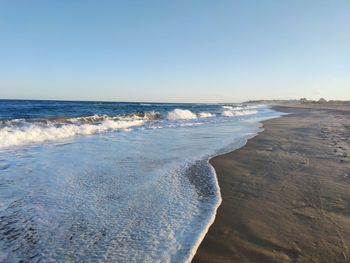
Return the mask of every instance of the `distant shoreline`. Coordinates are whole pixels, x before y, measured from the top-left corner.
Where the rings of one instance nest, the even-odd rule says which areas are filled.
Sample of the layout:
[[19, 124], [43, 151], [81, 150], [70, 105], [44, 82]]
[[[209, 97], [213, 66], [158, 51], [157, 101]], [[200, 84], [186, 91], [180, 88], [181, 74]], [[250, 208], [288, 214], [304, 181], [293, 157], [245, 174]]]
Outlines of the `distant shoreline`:
[[348, 138], [350, 134], [350, 107], [309, 107], [305, 105], [293, 105], [285, 106], [275, 105], [276, 110], [291, 113], [278, 119], [264, 121], [264, 131], [249, 141], [244, 147], [232, 152], [215, 157], [209, 161], [215, 168], [221, 190], [222, 202], [214, 222], [195, 255], [193, 262], [289, 262], [297, 260], [299, 262], [346, 262], [350, 257], [350, 207], [345, 205], [350, 202], [350, 174], [350, 159], [348, 155], [350, 148]]

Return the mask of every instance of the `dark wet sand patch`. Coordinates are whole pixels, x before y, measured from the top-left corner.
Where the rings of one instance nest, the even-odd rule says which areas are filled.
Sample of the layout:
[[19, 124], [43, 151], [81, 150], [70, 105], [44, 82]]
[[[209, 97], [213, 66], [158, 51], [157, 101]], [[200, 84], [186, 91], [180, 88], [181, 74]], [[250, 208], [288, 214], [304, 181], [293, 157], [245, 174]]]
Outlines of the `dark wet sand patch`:
[[198, 250], [193, 262], [350, 262], [350, 126], [350, 111], [326, 109], [301, 109], [281, 107], [277, 109], [291, 114], [281, 118], [265, 121], [264, 126], [265, 131], [248, 142], [246, 146], [236, 151], [213, 158], [211, 162], [216, 170], [223, 200], [214, 223]]

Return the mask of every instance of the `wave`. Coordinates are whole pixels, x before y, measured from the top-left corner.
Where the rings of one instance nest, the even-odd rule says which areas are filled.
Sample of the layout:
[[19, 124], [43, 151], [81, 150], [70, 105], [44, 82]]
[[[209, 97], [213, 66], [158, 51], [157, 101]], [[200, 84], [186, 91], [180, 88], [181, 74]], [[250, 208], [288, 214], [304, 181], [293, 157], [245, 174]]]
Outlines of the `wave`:
[[143, 129], [147, 127], [152, 128], [175, 127], [200, 125], [203, 122], [211, 122], [213, 117], [229, 117], [255, 114], [258, 112], [256, 106], [234, 106], [227, 105], [222, 106], [223, 112], [217, 114], [205, 111], [196, 113], [186, 109], [175, 109], [169, 112], [162, 113], [154, 111], [136, 112], [112, 116], [104, 115], [96, 115], [76, 117], [64, 117], [60, 116], [41, 118], [22, 119], [0, 120], [0, 148], [4, 148], [22, 145], [69, 138], [81, 135], [90, 135], [112, 131], [128, 131], [136, 127]]
[[196, 119], [197, 117], [197, 115], [189, 110], [178, 109], [174, 109], [174, 110], [170, 112], [167, 114], [167, 118], [170, 120], [181, 120]]
[[225, 117], [231, 117], [238, 116], [249, 115], [258, 113], [257, 108], [257, 106], [232, 106], [226, 105], [221, 107], [225, 110], [220, 114]]
[[154, 111], [149, 111], [145, 112], [138, 112], [113, 116], [103, 115], [97, 115], [87, 116], [72, 118], [66, 118], [61, 119], [65, 122], [69, 122], [76, 123], [82, 122], [93, 123], [101, 121], [110, 120], [136, 120], [134, 119], [140, 120], [138, 119], [147, 120], [152, 120], [161, 119], [162, 115], [158, 112]]
[[257, 112], [257, 110], [238, 110], [240, 111], [232, 110], [226, 110], [222, 112], [222, 116], [229, 117], [238, 116], [247, 115], [256, 114]]
[[6, 126], [0, 129], [0, 148], [47, 141], [70, 138], [79, 135], [90, 135], [113, 130], [128, 130], [134, 127], [143, 125], [146, 120], [142, 119], [117, 119], [98, 116], [92, 116], [88, 117], [84, 117], [83, 121], [79, 118], [70, 119], [64, 123], [53, 121], [44, 123], [40, 122], [31, 123], [29, 122], [20, 122], [16, 121], [16, 125], [12, 125]]
[[[167, 122], [161, 122], [165, 118], [158, 112], [150, 111], [148, 112], [139, 112], [114, 116], [100, 115], [96, 115], [77, 117], [72, 118], [66, 117], [56, 117], [25, 119], [20, 119], [4, 120], [0, 121], [0, 148], [4, 148], [16, 146], [70, 138], [81, 135], [91, 135], [111, 131], [128, 131], [134, 127], [143, 128], [148, 124], [147, 127], [153, 128], [169, 126], [192, 126], [197, 123], [193, 123], [171, 124]], [[197, 119], [197, 115], [188, 110], [175, 109], [167, 114], [168, 121]], [[204, 112], [199, 114], [200, 118], [212, 117], [211, 113]]]
[[245, 108], [238, 106], [235, 107], [231, 106], [222, 106], [223, 109], [232, 110], [242, 110]]
[[167, 119], [172, 120], [185, 120], [201, 118], [206, 118], [215, 117], [216, 115], [212, 113], [208, 112], [199, 112], [198, 114], [191, 112], [193, 111], [180, 109], [176, 109], [168, 113], [167, 118]]
[[199, 119], [200, 118], [204, 118], [215, 117], [215, 114], [214, 114], [207, 112], [201, 112], [199, 113], [198, 114]]

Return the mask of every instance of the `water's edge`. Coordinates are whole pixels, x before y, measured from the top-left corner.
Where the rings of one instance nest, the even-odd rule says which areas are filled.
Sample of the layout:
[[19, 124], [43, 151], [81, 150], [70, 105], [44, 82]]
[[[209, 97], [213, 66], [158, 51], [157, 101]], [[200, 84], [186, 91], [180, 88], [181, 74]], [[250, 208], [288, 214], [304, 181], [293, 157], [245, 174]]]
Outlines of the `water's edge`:
[[[228, 149], [225, 151], [223, 151], [212, 156], [207, 160], [207, 163], [211, 169], [212, 170], [217, 189], [219, 190], [219, 200], [217, 204], [214, 208], [214, 210], [211, 217], [208, 221], [207, 225], [201, 233], [192, 249], [188, 259], [188, 260], [185, 261], [188, 263], [192, 262], [193, 259], [196, 254], [199, 247], [203, 241], [209, 230], [215, 221], [216, 215], [217, 215], [217, 211], [220, 206], [222, 202], [221, 190], [220, 187], [219, 182], [215, 168], [211, 163], [211, 159], [228, 154], [233, 152], [244, 147], [250, 139], [251, 139], [259, 135], [264, 132], [263, 123], [268, 120], [265, 120], [260, 122], [261, 126], [257, 132], [255, 134], [247, 135], [243, 140], [239, 141], [235, 148]], [[281, 118], [283, 116], [277, 116], [275, 117], [267, 119], [269, 120], [277, 118]]]

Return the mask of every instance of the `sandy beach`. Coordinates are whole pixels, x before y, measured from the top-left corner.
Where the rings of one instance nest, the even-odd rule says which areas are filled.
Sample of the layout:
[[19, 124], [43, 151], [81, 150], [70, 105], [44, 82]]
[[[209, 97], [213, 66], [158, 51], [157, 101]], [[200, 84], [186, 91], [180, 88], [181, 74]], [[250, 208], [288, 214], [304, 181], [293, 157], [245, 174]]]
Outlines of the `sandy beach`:
[[277, 119], [268, 120], [263, 123], [264, 131], [249, 141], [245, 147], [230, 153], [213, 158], [210, 162], [216, 170], [223, 200], [214, 222], [198, 250], [193, 262], [350, 262], [350, 113], [349, 108], [333, 109], [326, 109], [291, 107], [278, 107], [276, 109], [290, 114]]

